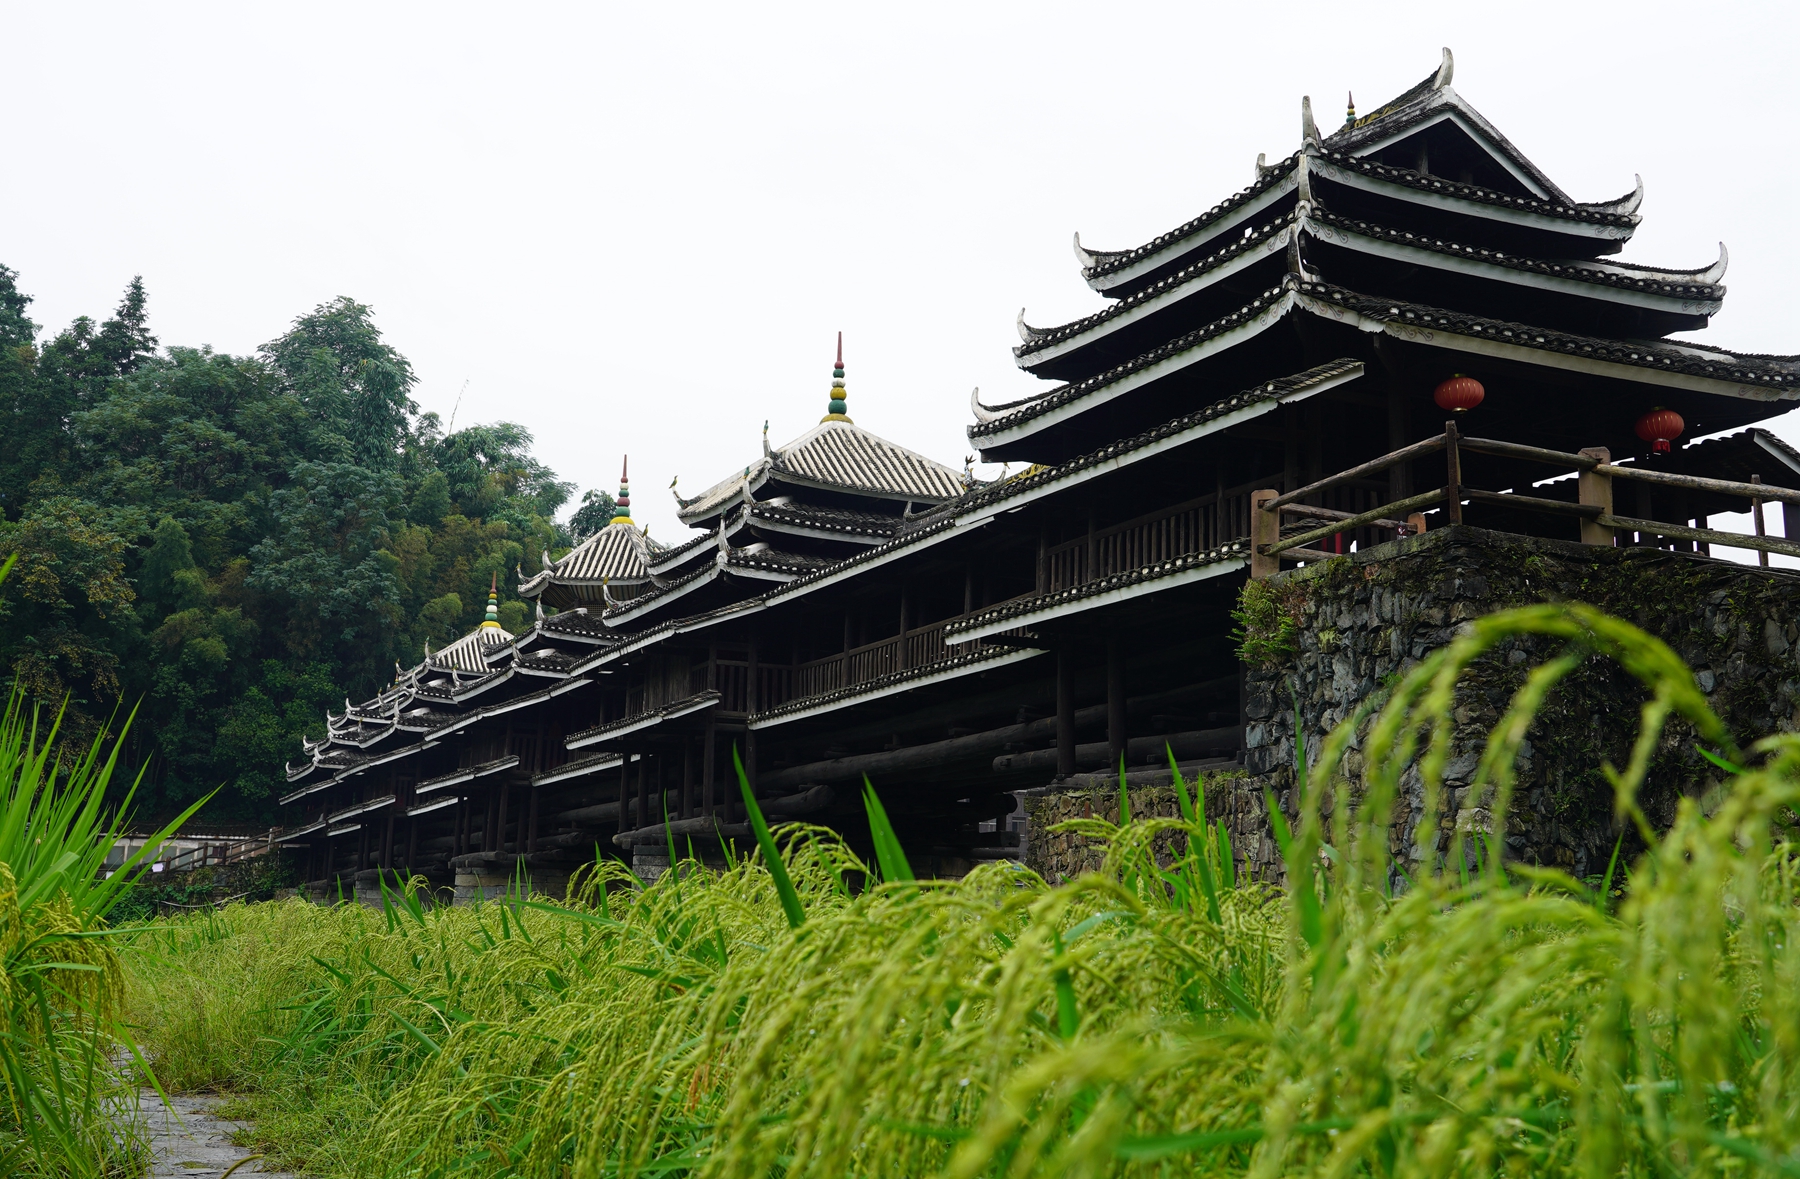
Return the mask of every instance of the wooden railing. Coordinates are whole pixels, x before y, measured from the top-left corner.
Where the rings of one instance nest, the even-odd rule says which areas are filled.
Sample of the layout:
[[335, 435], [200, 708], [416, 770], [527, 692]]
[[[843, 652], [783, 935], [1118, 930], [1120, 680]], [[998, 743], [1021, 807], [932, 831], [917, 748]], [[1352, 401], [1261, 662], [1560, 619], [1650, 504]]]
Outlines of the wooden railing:
[[944, 640], [945, 627], [966, 615], [958, 615], [842, 652], [800, 664], [792, 669], [790, 695], [778, 698], [772, 696], [759, 702], [759, 707], [765, 709], [790, 700], [816, 696], [876, 680], [889, 675], [938, 662], [969, 650], [967, 644], [953, 648]]
[[[1284, 494], [1269, 490], [1252, 491], [1252, 577], [1267, 577], [1278, 571], [1280, 560], [1319, 561], [1341, 553], [1314, 546], [1359, 529], [1389, 530], [1403, 536], [1425, 530], [1424, 509], [1443, 504], [1447, 523], [1462, 524], [1464, 502], [1489, 504], [1521, 511], [1579, 518], [1583, 543], [1611, 545], [1622, 535], [1750, 549], [1764, 554], [1777, 553], [1800, 557], [1800, 541], [1767, 537], [1761, 513], [1766, 500], [1800, 504], [1800, 492], [1755, 482], [1743, 483], [1614, 464], [1606, 447], [1569, 453], [1504, 441], [1463, 437], [1454, 421], [1440, 434]], [[1746, 499], [1754, 519], [1755, 535], [1744, 535], [1649, 519], [1617, 516], [1612, 509], [1614, 478]], [[1301, 503], [1347, 485], [1367, 483], [1370, 475], [1441, 452], [1445, 456], [1445, 485], [1357, 513]], [[1466, 452], [1543, 465], [1579, 475], [1576, 502], [1468, 487], [1463, 480], [1461, 455]], [[1283, 515], [1327, 521], [1317, 527], [1283, 533]]]
[[1248, 534], [1252, 483], [1220, 493], [1216, 492], [1113, 525], [1045, 549], [1042, 593], [1055, 592], [1175, 557], [1203, 551]]

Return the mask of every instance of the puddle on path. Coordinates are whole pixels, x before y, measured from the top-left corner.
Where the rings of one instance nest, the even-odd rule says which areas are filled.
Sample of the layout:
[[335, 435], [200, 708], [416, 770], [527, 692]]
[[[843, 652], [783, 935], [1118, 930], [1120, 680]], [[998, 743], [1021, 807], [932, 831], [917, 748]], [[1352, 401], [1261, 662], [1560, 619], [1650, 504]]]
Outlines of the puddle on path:
[[[167, 1105], [153, 1088], [141, 1089], [141, 1111], [152, 1156], [151, 1168], [144, 1173], [144, 1179], [170, 1179], [181, 1175], [198, 1179], [216, 1179], [253, 1151], [233, 1144], [229, 1139], [243, 1124], [215, 1117], [212, 1113], [225, 1099], [210, 1095], [172, 1095]], [[232, 1179], [252, 1175], [278, 1176], [282, 1179], [295, 1179], [290, 1173], [262, 1169], [264, 1160], [258, 1159], [240, 1165], [232, 1174]]]

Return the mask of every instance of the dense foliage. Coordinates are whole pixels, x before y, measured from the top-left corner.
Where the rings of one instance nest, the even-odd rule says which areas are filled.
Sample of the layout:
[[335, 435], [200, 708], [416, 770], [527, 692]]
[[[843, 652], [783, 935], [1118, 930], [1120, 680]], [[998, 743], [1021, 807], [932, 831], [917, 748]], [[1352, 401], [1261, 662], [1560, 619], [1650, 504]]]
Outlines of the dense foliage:
[[[116, 842], [120, 814], [103, 805], [117, 765], [118, 743], [99, 733], [83, 747], [59, 740], [60, 714], [30, 705], [16, 685], [0, 704], [0, 1174], [28, 1179], [98, 1179], [133, 1151], [133, 1125], [116, 1120], [130, 1083], [108, 1061], [131, 1041], [122, 1022], [123, 977], [107, 923], [146, 861], [142, 849], [111, 874], [102, 870]], [[16, 570], [16, 558], [0, 559], [0, 585]], [[151, 839], [161, 841], [184, 814]], [[122, 807], [128, 812], [132, 791], [125, 789]]]
[[[140, 736], [125, 750], [128, 763], [149, 767], [141, 804], [163, 814], [224, 783], [213, 818], [266, 819], [302, 732], [318, 735], [325, 707], [374, 692], [405, 664], [478, 624], [492, 576], [505, 588], [540, 568], [541, 553], [566, 549], [571, 537], [553, 518], [574, 490], [531, 455], [531, 433], [507, 421], [446, 433], [436, 415], [417, 410], [412, 367], [379, 333], [369, 307], [343, 297], [314, 309], [251, 357], [160, 344], [150, 329], [145, 288], [134, 278], [113, 316], [98, 324], [85, 317], [42, 342], [14, 273], [0, 266], [0, 556], [17, 552], [20, 569], [0, 601], [0, 676], [42, 702], [71, 697], [68, 731], [85, 738], [122, 702], [142, 701]], [[502, 605], [502, 625], [522, 626], [525, 606], [513, 598]]]
[[[610, 862], [562, 905], [519, 901], [430, 912], [405, 895], [382, 911], [284, 902], [161, 924], [127, 953], [133, 1008], [169, 1084], [240, 1088], [264, 1138], [319, 1176], [1099, 1176], [1687, 1176], [1800, 1172], [1800, 848], [1788, 840], [1800, 794], [1800, 736], [1775, 736], [1740, 755], [1677, 656], [1654, 637], [1584, 607], [1543, 606], [1482, 619], [1393, 688], [1379, 714], [1346, 720], [1302, 781], [1295, 829], [1271, 813], [1287, 887], [1235, 879], [1226, 832], [1184, 795], [1184, 818], [1068, 824], [1109, 846], [1103, 870], [1054, 888], [1014, 865], [987, 865], [959, 882], [914, 882], [869, 796], [878, 865], [863, 865], [829, 832], [793, 827], [784, 854], [718, 871], [689, 862], [646, 888]], [[1591, 885], [1551, 869], [1501, 862], [1514, 759], [1547, 692], [1589, 657], [1613, 657], [1647, 687], [1638, 744], [1615, 782], [1619, 820], [1637, 827], [1649, 850]], [[1393, 825], [1406, 786], [1422, 792], [1424, 846], [1436, 848], [1458, 681], [1473, 659], [1525, 649], [1546, 657], [1514, 697], [1468, 787], [1479, 815], [1440, 855], [1395, 857], [1413, 838]], [[1659, 743], [1695, 735], [1717, 751], [1718, 780], [1697, 784], [1666, 833], [1649, 831], [1636, 794]]]

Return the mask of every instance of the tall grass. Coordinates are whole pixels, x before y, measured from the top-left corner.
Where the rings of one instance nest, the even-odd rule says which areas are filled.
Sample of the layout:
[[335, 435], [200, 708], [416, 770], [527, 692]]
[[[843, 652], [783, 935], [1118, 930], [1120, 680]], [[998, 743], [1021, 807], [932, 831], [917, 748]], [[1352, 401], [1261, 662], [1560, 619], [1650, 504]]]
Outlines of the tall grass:
[[[1800, 739], [1786, 734], [1737, 750], [1678, 659], [1657, 639], [1582, 606], [1520, 609], [1480, 620], [1396, 687], [1378, 710], [1334, 732], [1303, 782], [1295, 827], [1276, 822], [1289, 885], [1279, 889], [1238, 875], [1227, 836], [1184, 785], [1181, 819], [1091, 819], [1068, 825], [1108, 845], [1103, 870], [1054, 889], [1016, 866], [988, 865], [959, 882], [915, 881], [868, 791], [878, 864], [864, 864], [830, 833], [797, 825], [775, 831], [780, 873], [761, 858], [710, 871], [691, 859], [645, 887], [614, 863], [584, 871], [565, 905], [526, 900], [430, 911], [402, 891], [382, 910], [285, 902], [160, 923], [127, 953], [134, 1005], [165, 1081], [241, 1087], [266, 1133], [312, 1173], [343, 1176], [1492, 1175], [1800, 1174], [1800, 869], [1786, 832], [1800, 789]], [[1554, 682], [1588, 657], [1617, 658], [1648, 690], [1632, 762], [1608, 769], [1621, 822], [1639, 825], [1649, 850], [1600, 888], [1502, 857], [1513, 757]], [[1505, 641], [1548, 649], [1492, 735], [1464, 811], [1482, 820], [1439, 840], [1455, 686], [1464, 669]], [[1650, 832], [1635, 798], [1653, 753], [1691, 732], [1730, 770], [1713, 813], [1685, 800], [1667, 833]], [[1403, 786], [1417, 773], [1425, 806], [1415, 835], [1394, 831]], [[1364, 767], [1353, 782], [1339, 772], [1354, 744]]]
[[[0, 1176], [90, 1176], [125, 1166], [131, 1158], [130, 1090], [111, 1057], [131, 1044], [123, 1026], [124, 978], [105, 920], [141, 867], [147, 846], [107, 879], [103, 866], [119, 835], [116, 814], [103, 808], [120, 745], [101, 732], [84, 748], [67, 755], [60, 739], [61, 710], [48, 719], [15, 688], [0, 713]], [[9, 558], [0, 568], [2, 583], [16, 558]], [[131, 791], [120, 809], [129, 810]]]

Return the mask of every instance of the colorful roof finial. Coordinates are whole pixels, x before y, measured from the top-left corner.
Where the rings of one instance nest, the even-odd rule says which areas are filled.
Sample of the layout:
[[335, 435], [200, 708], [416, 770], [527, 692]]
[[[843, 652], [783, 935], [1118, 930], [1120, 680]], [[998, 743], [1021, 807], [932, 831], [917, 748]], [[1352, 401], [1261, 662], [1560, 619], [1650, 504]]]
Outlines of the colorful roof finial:
[[847, 415], [844, 361], [842, 357], [842, 331], [838, 335], [837, 356], [833, 372], [831, 395], [828, 412], [820, 421], [853, 421]]
[[1347, 91], [1347, 113], [1346, 124], [1354, 124], [1356, 117], [1356, 113], [1353, 92]]
[[496, 631], [501, 630], [498, 619], [497, 572], [491, 576], [490, 591], [485, 616], [480, 628], [484, 632], [490, 628]]
[[628, 477], [628, 455], [623, 459], [619, 494], [615, 502], [615, 509], [611, 524], [633, 525], [630, 513], [630, 503]]

